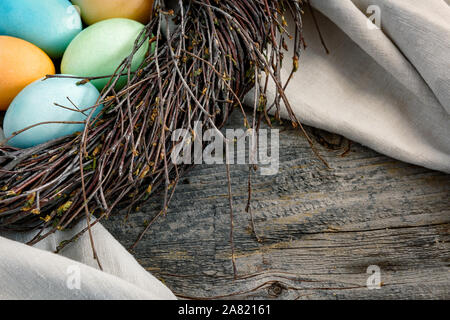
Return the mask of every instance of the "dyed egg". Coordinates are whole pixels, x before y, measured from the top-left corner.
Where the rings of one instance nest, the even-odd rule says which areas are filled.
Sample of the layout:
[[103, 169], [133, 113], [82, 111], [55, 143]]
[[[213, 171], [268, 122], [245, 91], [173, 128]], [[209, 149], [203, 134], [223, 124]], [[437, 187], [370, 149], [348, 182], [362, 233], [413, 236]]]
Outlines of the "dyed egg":
[[61, 57], [64, 51], [71, 41], [82, 29], [82, 25], [81, 18], [75, 6], [71, 4], [68, 0], [47, 0], [43, 1], [29, 0], [0, 0], [0, 34], [16, 37], [26, 40], [36, 45], [47, 53], [50, 57], [55, 58]]
[[[118, 18], [101, 21], [83, 30], [71, 43], [64, 54], [61, 65], [61, 72], [67, 74], [73, 74], [82, 77], [96, 77], [109, 76], [113, 75], [118, 67], [133, 51], [134, 44], [140, 33], [144, 29], [144, 25], [138, 22], [127, 19]], [[149, 41], [145, 41], [141, 48], [135, 53], [132, 63], [131, 72], [135, 72], [144, 60], [149, 47]], [[101, 91], [108, 82], [109, 77], [92, 81], [93, 84]], [[118, 88], [123, 87], [127, 81], [127, 76], [122, 76], [117, 83]]]
[[40, 49], [36, 46], [24, 40], [7, 36], [0, 36], [0, 110], [6, 110], [14, 98], [21, 90], [34, 81], [43, 77], [46, 75], [55, 73], [55, 68], [50, 58]]
[[100, 21], [115, 18], [125, 18], [135, 20], [145, 24], [149, 22], [150, 17], [153, 6], [153, 0], [72, 0], [72, 3], [79, 6], [82, 18], [85, 23], [90, 25]]
[[[58, 123], [38, 124], [45, 122], [76, 122], [85, 121], [92, 111], [99, 97], [99, 92], [92, 84], [76, 85], [79, 80], [70, 78], [52, 78], [45, 80], [41, 79], [34, 82], [21, 91], [18, 96], [14, 99], [6, 113], [3, 124], [4, 133], [7, 138], [20, 131], [31, 126], [40, 124], [20, 133], [8, 141], [8, 145], [18, 148], [29, 148], [48, 141], [75, 133], [84, 129], [85, 125], [82, 123], [76, 124]], [[103, 105], [96, 107], [93, 116], [97, 115], [101, 110]]]

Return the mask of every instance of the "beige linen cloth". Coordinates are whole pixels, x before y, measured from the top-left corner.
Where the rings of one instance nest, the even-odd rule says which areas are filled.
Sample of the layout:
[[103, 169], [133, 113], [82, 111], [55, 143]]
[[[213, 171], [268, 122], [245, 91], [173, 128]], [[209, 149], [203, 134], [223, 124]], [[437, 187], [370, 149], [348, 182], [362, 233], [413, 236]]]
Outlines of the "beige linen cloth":
[[[309, 0], [316, 9], [318, 21], [330, 54], [325, 53], [308, 12], [305, 18], [305, 36], [308, 46], [301, 59], [301, 69], [286, 92], [298, 117], [307, 124], [341, 134], [387, 155], [407, 162], [450, 173], [450, 8], [447, 0]], [[32, 234], [4, 234], [0, 238], [0, 299], [171, 299], [175, 297], [169, 289], [142, 268], [128, 252], [100, 225], [93, 228], [96, 246], [104, 271], [99, 271], [93, 258], [88, 236], [84, 237], [58, 255], [51, 253], [62, 240], [69, 239], [81, 228], [81, 223], [75, 230], [60, 233], [33, 248], [23, 244]], [[368, 16], [382, 28], [376, 29], [368, 21]], [[288, 74], [288, 62], [283, 74]], [[73, 280], [78, 275], [79, 282]]]

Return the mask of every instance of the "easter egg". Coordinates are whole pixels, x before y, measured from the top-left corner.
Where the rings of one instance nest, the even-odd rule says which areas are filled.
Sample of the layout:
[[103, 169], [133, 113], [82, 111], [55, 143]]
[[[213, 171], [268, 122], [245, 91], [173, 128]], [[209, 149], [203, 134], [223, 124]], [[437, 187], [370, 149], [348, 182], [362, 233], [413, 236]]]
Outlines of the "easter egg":
[[55, 68], [52, 61], [43, 51], [36, 46], [24, 40], [7, 36], [0, 36], [0, 110], [6, 110], [16, 95], [25, 87], [36, 80], [41, 78], [46, 75], [55, 73]]
[[[79, 122], [86, 121], [94, 108], [95, 110], [91, 116], [91, 121], [102, 110], [102, 105], [95, 107], [100, 92], [90, 83], [78, 85], [79, 80], [71, 78], [50, 78], [45, 80], [41, 79], [34, 82], [21, 91], [13, 101], [6, 113], [3, 124], [4, 135], [9, 138], [15, 133], [20, 133], [9, 140], [8, 145], [18, 148], [29, 148], [51, 140], [69, 135], [84, 129], [85, 123], [60, 123], [63, 122]], [[31, 127], [31, 128], [22, 132], [19, 131]]]
[[68, 0], [47, 0], [43, 1], [29, 0], [0, 0], [0, 35], [7, 35], [20, 38], [28, 41], [34, 44], [46, 52], [50, 57], [55, 58], [61, 57], [72, 39], [82, 30], [82, 25], [81, 18], [75, 6], [71, 4]]
[[126, 18], [138, 21], [145, 24], [149, 22], [150, 17], [153, 6], [153, 0], [72, 0], [72, 3], [79, 6], [82, 18], [86, 24], [90, 25], [100, 21], [115, 18]]
[[[73, 74], [82, 77], [96, 77], [109, 76], [113, 75], [118, 67], [133, 51], [134, 44], [140, 33], [144, 29], [144, 25], [138, 22], [128, 19], [116, 18], [99, 22], [87, 28], [77, 35], [66, 50], [61, 63], [61, 72], [67, 74]], [[132, 72], [136, 71], [144, 60], [149, 47], [149, 40], [145, 42], [133, 57], [131, 68]], [[101, 91], [108, 82], [109, 78], [104, 78], [91, 81]], [[123, 87], [127, 81], [127, 76], [122, 76], [117, 83], [118, 88]]]

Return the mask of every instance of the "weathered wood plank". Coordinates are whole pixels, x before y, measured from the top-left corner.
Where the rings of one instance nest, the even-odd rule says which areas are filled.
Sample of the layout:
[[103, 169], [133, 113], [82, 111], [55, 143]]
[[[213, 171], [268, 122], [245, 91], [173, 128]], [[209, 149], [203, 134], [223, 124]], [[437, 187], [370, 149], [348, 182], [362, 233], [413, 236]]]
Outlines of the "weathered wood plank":
[[[134, 252], [135, 256], [148, 270], [161, 279], [181, 297], [209, 298], [214, 297], [253, 299], [266, 298], [294, 299], [407, 298], [450, 298], [450, 247], [449, 243], [450, 209], [450, 176], [390, 159], [358, 144], [353, 144], [345, 157], [340, 156], [349, 144], [346, 140], [311, 128], [333, 151], [319, 147], [321, 153], [333, 169], [328, 171], [311, 151], [306, 141], [294, 129], [284, 128], [280, 136], [280, 174], [273, 176], [254, 176], [252, 209], [256, 234], [251, 232], [250, 216], [246, 211], [248, 166], [231, 166], [231, 171], [235, 210], [234, 242], [239, 280], [233, 279], [229, 237], [230, 229], [226, 171], [224, 166], [198, 165], [183, 179], [171, 204], [169, 214], [156, 222]], [[161, 197], [153, 197], [141, 212], [133, 213], [125, 223], [119, 214], [105, 222], [105, 226], [126, 246], [131, 246], [146, 223], [160, 210]], [[380, 266], [383, 285], [380, 290], [368, 290], [366, 269], [371, 265]], [[238, 127], [242, 122], [236, 114], [229, 127]]]

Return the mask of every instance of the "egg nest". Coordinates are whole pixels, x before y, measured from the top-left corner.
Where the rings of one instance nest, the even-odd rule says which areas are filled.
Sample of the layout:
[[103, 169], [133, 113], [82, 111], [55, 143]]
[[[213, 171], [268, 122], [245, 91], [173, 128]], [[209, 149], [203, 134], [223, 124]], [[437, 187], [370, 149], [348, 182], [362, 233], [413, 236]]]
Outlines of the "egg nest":
[[[29, 244], [35, 244], [54, 232], [68, 228], [84, 217], [88, 220], [88, 228], [114, 212], [134, 210], [157, 191], [164, 194], [161, 214], [166, 211], [179, 179], [188, 167], [184, 165], [177, 166], [168, 158], [174, 147], [186, 141], [172, 142], [172, 131], [182, 128], [193, 131], [194, 121], [201, 121], [204, 129], [224, 127], [233, 109], [241, 110], [244, 126], [257, 130], [260, 121], [269, 121], [268, 112], [271, 108], [278, 115], [283, 102], [294, 126], [302, 127], [292, 111], [283, 91], [287, 83], [281, 80], [280, 71], [286, 51], [293, 51], [292, 73], [297, 70], [299, 56], [304, 47], [301, 29], [301, 0], [224, 0], [180, 1], [171, 7], [161, 0], [155, 0], [152, 19], [135, 42], [133, 53], [120, 65], [101, 95], [100, 101], [105, 107], [95, 121], [87, 122], [84, 131], [27, 149], [16, 149], [4, 145], [0, 146], [0, 231], [38, 231]], [[155, 47], [154, 53], [148, 55], [136, 73], [129, 71], [134, 54], [149, 38]], [[256, 88], [252, 120], [247, 119], [242, 102], [243, 98], [252, 88]], [[268, 77], [275, 82], [277, 90], [276, 100], [268, 105], [266, 95]], [[127, 85], [116, 93], [114, 83], [124, 74], [128, 76]], [[295, 27], [295, 33], [291, 34], [287, 31], [287, 14]], [[295, 40], [293, 47], [287, 48], [287, 38]], [[81, 84], [94, 78], [80, 79]]]

